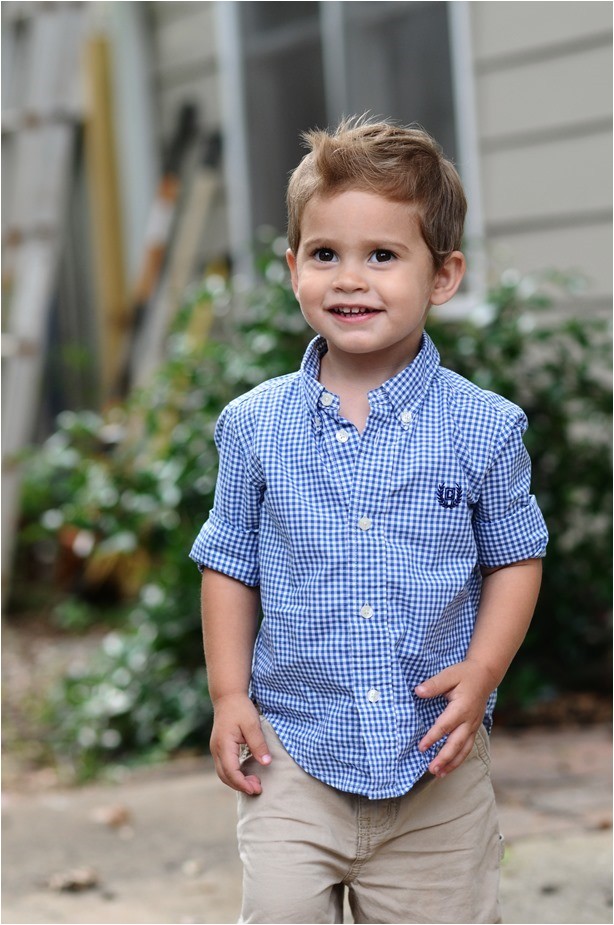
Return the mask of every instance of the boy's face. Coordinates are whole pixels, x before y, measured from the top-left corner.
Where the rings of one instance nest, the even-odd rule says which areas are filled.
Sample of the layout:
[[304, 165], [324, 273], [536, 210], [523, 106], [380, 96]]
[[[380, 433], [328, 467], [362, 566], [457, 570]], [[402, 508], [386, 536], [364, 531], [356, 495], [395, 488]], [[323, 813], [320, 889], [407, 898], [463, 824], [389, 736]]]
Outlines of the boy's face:
[[315, 197], [306, 205], [301, 224], [301, 240], [297, 253], [286, 252], [293, 288], [303, 314], [310, 326], [327, 340], [330, 359], [352, 356], [363, 365], [368, 358], [392, 376], [417, 355], [430, 304], [443, 304], [456, 292], [464, 271], [464, 257], [455, 251], [441, 270], [435, 271], [431, 254], [422, 236], [416, 212], [405, 203], [392, 202], [375, 193], [349, 189], [329, 197]]

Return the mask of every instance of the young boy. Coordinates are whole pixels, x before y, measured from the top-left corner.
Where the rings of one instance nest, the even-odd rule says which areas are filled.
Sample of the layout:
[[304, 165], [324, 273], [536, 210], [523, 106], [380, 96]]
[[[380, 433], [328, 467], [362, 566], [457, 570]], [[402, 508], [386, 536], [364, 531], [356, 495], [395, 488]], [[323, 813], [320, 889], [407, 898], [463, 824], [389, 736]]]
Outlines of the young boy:
[[489, 771], [488, 741], [496, 690], [525, 635], [537, 598], [547, 534], [541, 513], [529, 492], [530, 463], [521, 439], [527, 422], [520, 408], [440, 367], [438, 353], [423, 328], [430, 308], [447, 302], [458, 290], [466, 266], [460, 247], [466, 204], [459, 176], [433, 140], [421, 130], [352, 119], [332, 133], [317, 131], [305, 136], [311, 149], [291, 176], [288, 192], [290, 274], [301, 310], [316, 334], [298, 372], [262, 384], [226, 407], [215, 431], [221, 459], [215, 504], [190, 553], [204, 572], [202, 595], [205, 648], [215, 718], [211, 746], [220, 780], [239, 792], [239, 848], [244, 867], [243, 923], [341, 922], [344, 885], [356, 923], [500, 922], [497, 895], [501, 843]]

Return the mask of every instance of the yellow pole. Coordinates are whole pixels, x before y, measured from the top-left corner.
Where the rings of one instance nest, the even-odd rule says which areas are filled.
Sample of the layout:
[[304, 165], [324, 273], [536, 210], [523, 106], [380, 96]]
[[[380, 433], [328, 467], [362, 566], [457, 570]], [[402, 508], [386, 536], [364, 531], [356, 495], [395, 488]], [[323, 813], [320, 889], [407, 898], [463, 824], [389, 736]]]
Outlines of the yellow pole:
[[85, 42], [85, 66], [88, 94], [88, 102], [85, 125], [85, 148], [96, 277], [96, 286], [101, 336], [101, 351], [100, 356], [103, 399], [110, 396], [119, 377], [129, 323], [129, 311], [125, 280], [119, 181], [113, 115], [110, 45], [105, 36], [93, 35]]

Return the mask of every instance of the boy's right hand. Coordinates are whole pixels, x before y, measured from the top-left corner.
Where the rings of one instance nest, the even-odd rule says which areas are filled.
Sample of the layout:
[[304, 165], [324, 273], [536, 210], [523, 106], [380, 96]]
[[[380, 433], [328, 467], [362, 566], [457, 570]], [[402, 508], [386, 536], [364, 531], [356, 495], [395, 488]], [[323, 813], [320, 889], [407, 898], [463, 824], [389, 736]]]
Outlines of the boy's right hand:
[[215, 702], [214, 724], [210, 742], [210, 747], [217, 773], [221, 780], [231, 788], [250, 795], [259, 795], [262, 791], [261, 780], [255, 775], [245, 775], [240, 768], [241, 747], [246, 744], [254, 758], [265, 767], [272, 761], [261, 727], [258, 711], [246, 694], [229, 694], [218, 698]]

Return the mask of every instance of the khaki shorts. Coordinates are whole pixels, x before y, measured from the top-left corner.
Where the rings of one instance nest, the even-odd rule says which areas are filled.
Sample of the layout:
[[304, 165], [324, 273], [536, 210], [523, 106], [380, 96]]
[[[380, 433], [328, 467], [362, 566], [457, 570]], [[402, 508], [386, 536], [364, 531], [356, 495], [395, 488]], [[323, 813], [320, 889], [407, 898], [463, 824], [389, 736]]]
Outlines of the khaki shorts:
[[264, 769], [247, 753], [242, 768], [261, 777], [264, 792], [256, 797], [239, 794], [238, 842], [244, 870], [241, 923], [342, 923], [345, 887], [355, 923], [500, 923], [498, 897], [499, 868], [502, 846], [490, 774], [488, 736], [482, 727], [472, 751], [461, 766], [442, 780], [427, 773], [408, 794], [396, 799], [372, 800], [336, 790], [305, 773], [287, 754], [269, 722], [261, 716], [262, 727], [273, 761]]

